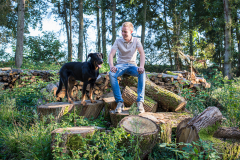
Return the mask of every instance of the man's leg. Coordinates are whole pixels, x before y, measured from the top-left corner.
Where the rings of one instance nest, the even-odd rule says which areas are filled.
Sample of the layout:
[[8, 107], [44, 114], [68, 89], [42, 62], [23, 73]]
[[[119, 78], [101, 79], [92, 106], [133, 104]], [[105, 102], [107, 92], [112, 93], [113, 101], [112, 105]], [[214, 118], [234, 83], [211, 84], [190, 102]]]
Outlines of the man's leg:
[[127, 68], [127, 64], [120, 64], [115, 66], [117, 69], [116, 73], [114, 73], [110, 71], [109, 74], [110, 81], [113, 92], [115, 99], [115, 100], [118, 104], [118, 102], [123, 102], [123, 101], [120, 89], [117, 78], [125, 73]]
[[130, 65], [132, 66], [129, 66], [126, 72], [126, 74], [133, 76], [138, 77], [138, 82], [137, 93], [138, 95], [137, 102], [144, 102], [145, 88], [145, 81], [146, 77], [145, 72], [141, 74], [139, 74], [137, 70], [138, 68], [138, 67], [134, 65]]

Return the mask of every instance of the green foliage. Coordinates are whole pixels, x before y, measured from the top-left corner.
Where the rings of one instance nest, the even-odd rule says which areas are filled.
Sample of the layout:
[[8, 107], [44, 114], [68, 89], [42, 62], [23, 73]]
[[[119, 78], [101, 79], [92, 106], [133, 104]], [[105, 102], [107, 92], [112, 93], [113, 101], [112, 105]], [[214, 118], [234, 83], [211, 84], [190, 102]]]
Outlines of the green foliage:
[[[200, 139], [200, 140], [191, 144], [189, 143], [180, 143], [178, 144], [174, 143], [170, 144], [164, 143], [158, 145], [154, 147], [153, 151], [150, 156], [149, 158], [150, 160], [157, 159], [163, 160], [167, 158], [167, 159], [171, 160], [180, 159], [189, 159], [193, 160], [204, 159], [204, 160], [211, 159], [211, 160], [220, 159], [219, 154], [213, 147], [213, 144], [209, 144], [205, 142]], [[181, 145], [186, 145], [181, 150], [177, 147]]]
[[25, 57], [26, 59], [30, 59], [28, 61], [33, 63], [42, 62], [48, 63], [53, 62], [55, 62], [61, 60], [65, 55], [65, 53], [61, 51], [61, 47], [62, 45], [54, 33], [50, 32], [43, 32], [43, 36], [39, 37], [41, 36], [35, 37], [37, 36], [29, 36], [26, 41], [28, 48], [26, 48]]

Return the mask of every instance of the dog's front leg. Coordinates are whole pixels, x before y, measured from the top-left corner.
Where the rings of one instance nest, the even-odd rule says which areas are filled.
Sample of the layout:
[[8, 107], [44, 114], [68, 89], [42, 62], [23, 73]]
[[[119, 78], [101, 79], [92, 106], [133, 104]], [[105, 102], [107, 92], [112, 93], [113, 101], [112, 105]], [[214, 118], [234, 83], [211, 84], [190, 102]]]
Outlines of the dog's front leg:
[[86, 100], [86, 88], [88, 84], [87, 82], [84, 82], [82, 92], [82, 99], [81, 103], [82, 105], [86, 105], [85, 98]]
[[92, 99], [93, 91], [94, 83], [90, 83], [90, 91], [89, 95], [91, 102], [92, 103], [96, 103], [96, 101]]

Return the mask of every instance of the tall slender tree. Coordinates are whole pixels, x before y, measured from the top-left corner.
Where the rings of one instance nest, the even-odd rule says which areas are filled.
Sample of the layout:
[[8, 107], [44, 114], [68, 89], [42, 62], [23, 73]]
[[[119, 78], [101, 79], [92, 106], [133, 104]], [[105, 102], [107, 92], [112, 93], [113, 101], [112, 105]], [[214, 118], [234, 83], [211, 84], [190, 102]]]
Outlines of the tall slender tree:
[[225, 38], [224, 42], [225, 47], [224, 62], [224, 76], [226, 76], [230, 79], [232, 78], [231, 71], [231, 23], [232, 25], [231, 18], [231, 12], [228, 0], [223, 0], [224, 11], [225, 25]]
[[143, 4], [142, 19], [142, 27], [141, 38], [141, 42], [144, 48], [145, 31], [146, 29], [145, 30], [146, 25], [146, 21], [147, 7], [147, 0], [143, 0]]
[[84, 34], [84, 30], [83, 15], [83, 0], [79, 0], [79, 39], [78, 54], [78, 59], [83, 62], [83, 44]]
[[23, 60], [23, 48], [24, 32], [24, 20], [25, 4], [25, 0], [18, 0], [18, 15], [17, 32], [17, 43], [15, 57], [15, 64], [17, 68], [20, 68], [22, 64]]
[[106, 12], [106, 0], [102, 0], [101, 3], [101, 11], [102, 15], [101, 13], [102, 25], [102, 50], [104, 59], [106, 60], [107, 58], [106, 42], [106, 14], [105, 16]]
[[112, 46], [115, 41], [116, 39], [116, 26], [115, 22], [116, 16], [116, 0], [112, 0]]

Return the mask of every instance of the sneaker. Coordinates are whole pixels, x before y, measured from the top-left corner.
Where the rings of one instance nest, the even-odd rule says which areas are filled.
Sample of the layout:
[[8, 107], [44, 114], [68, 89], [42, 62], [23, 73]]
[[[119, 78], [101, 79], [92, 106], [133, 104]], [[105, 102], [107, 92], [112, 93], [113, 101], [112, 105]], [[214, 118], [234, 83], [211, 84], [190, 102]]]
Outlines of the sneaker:
[[137, 102], [137, 106], [138, 110], [140, 113], [144, 113], [145, 111], [143, 106], [143, 102]]
[[124, 103], [123, 102], [119, 102], [118, 101], [117, 106], [115, 110], [115, 113], [121, 113], [124, 108]]

